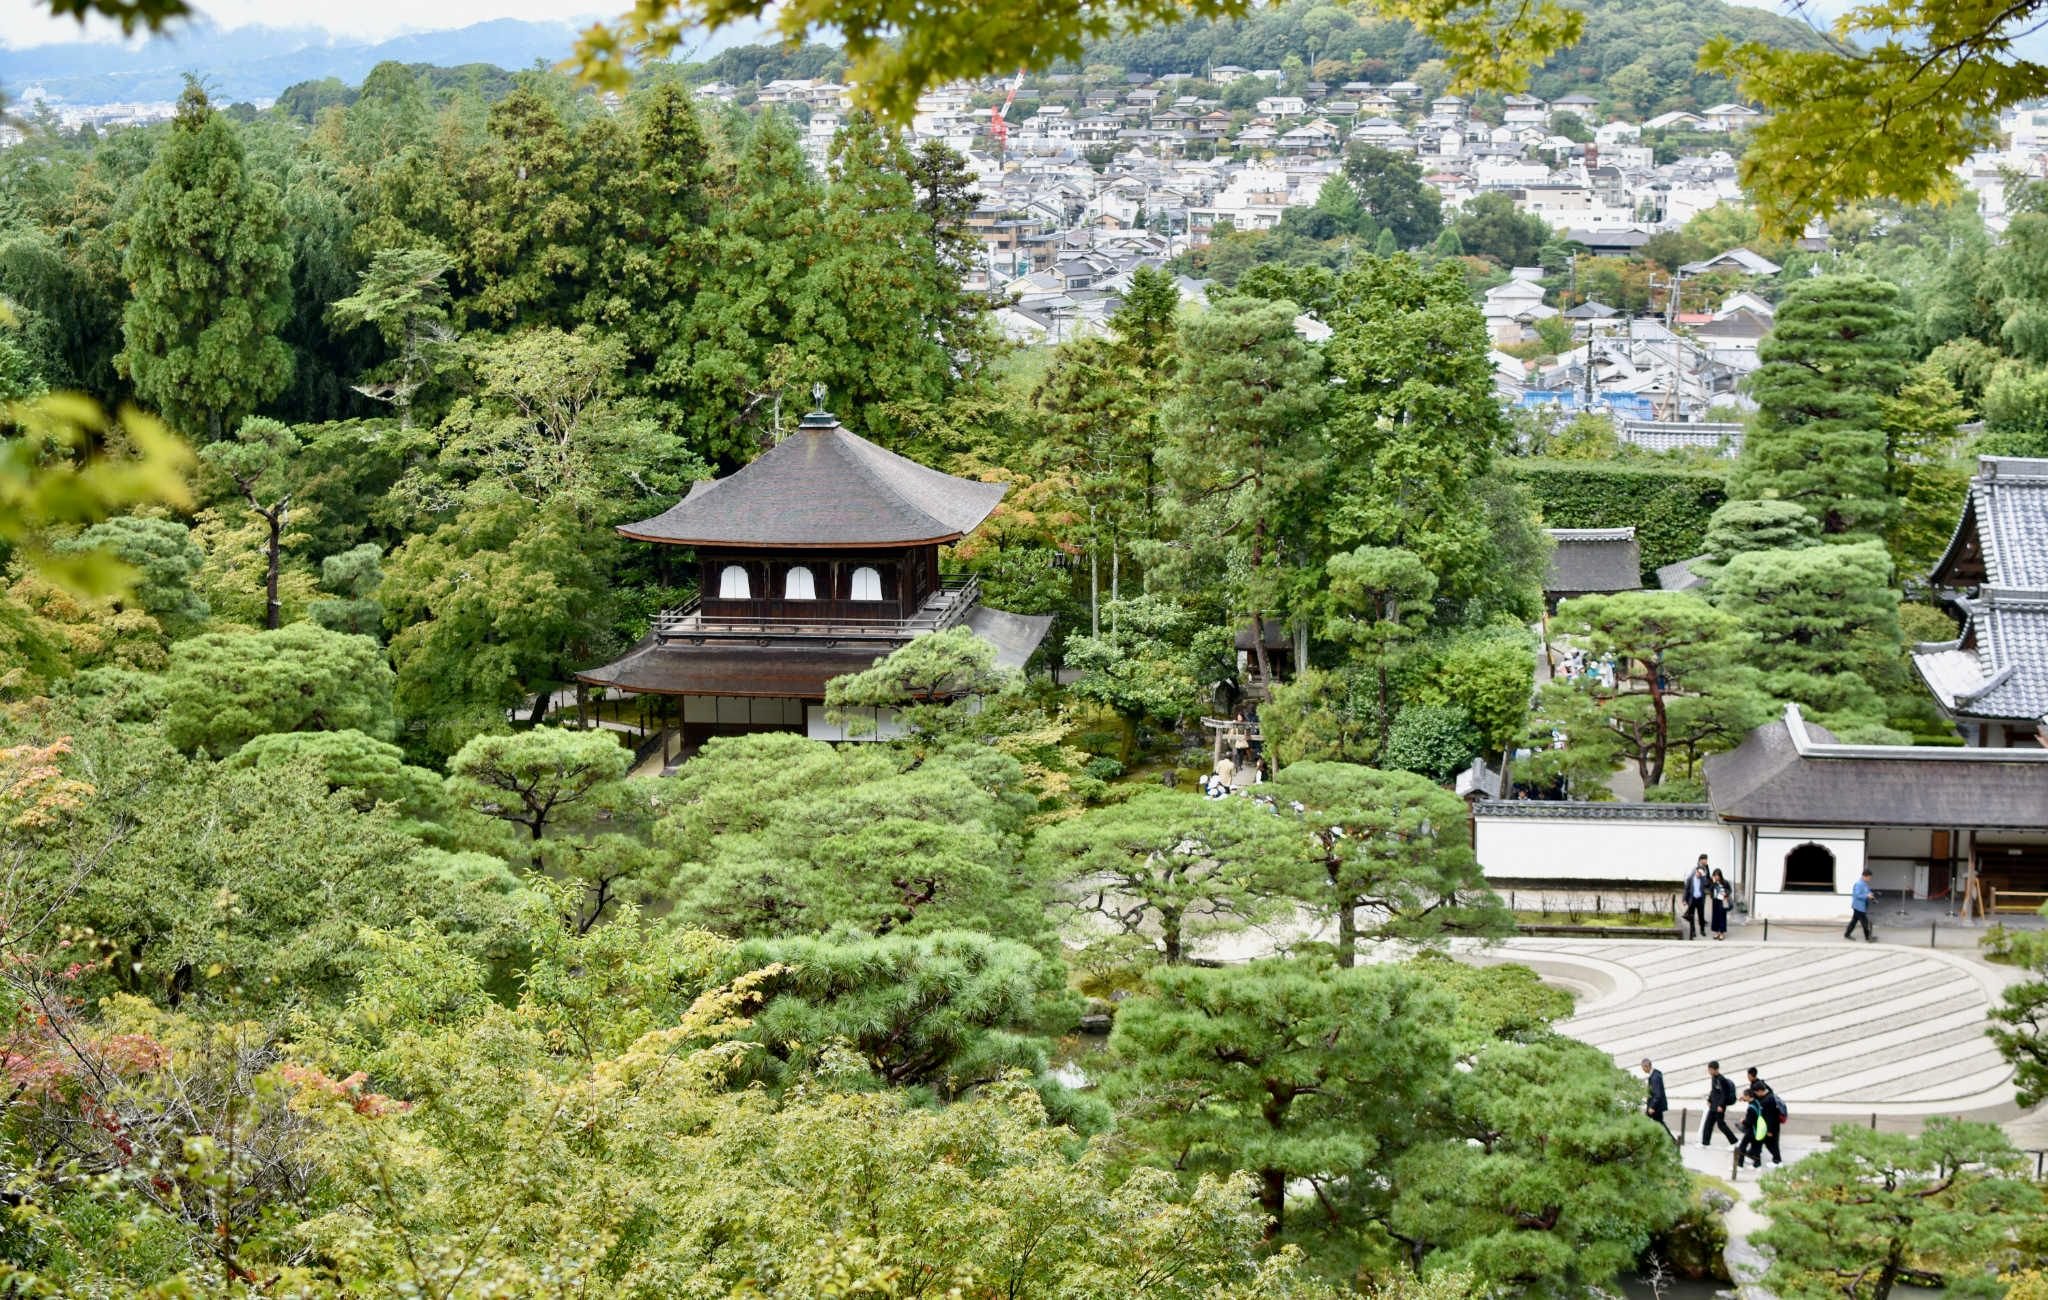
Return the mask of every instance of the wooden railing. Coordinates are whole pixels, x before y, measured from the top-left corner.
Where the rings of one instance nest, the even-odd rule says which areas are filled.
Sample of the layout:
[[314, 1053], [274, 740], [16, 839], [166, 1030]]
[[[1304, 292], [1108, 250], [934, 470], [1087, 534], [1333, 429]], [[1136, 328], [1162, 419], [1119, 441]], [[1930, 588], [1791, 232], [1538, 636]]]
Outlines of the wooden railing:
[[[979, 600], [979, 579], [975, 575], [942, 577], [940, 588], [928, 594], [921, 606], [907, 615], [893, 614], [870, 618], [852, 617], [837, 611], [846, 602], [819, 602], [828, 609], [821, 615], [712, 615], [704, 613], [700, 597], [694, 596], [680, 605], [661, 610], [653, 620], [652, 631], [659, 640], [746, 638], [777, 635], [892, 640], [924, 632], [940, 631], [961, 624]], [[798, 602], [783, 601], [777, 607], [787, 609]]]

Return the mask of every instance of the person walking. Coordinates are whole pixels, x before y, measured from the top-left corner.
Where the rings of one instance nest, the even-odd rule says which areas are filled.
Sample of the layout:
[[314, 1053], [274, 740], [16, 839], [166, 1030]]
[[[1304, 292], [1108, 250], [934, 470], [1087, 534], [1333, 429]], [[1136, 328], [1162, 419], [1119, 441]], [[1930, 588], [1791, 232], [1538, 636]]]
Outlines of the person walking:
[[1668, 1104], [1664, 1080], [1660, 1070], [1655, 1069], [1650, 1058], [1642, 1058], [1640, 1067], [1647, 1077], [1647, 1093], [1644, 1113], [1657, 1122], [1673, 1137], [1675, 1143], [1678, 1139], [1665, 1123], [1664, 1117], [1668, 1109]]
[[1738, 1168], [1746, 1156], [1756, 1168], [1762, 1168], [1762, 1150], [1769, 1149], [1774, 1165], [1783, 1163], [1780, 1147], [1781, 1117], [1774, 1097], [1767, 1085], [1760, 1084], [1749, 1091], [1749, 1103], [1743, 1126], [1744, 1141], [1737, 1153], [1736, 1164]]
[[1687, 939], [1691, 941], [1707, 930], [1706, 904], [1710, 888], [1710, 881], [1707, 855], [1701, 853], [1696, 866], [1684, 885], [1684, 915], [1688, 930]]
[[1718, 1061], [1710, 1061], [1707, 1066], [1710, 1085], [1707, 1100], [1706, 1117], [1701, 1136], [1701, 1146], [1710, 1146], [1713, 1133], [1717, 1128], [1731, 1147], [1739, 1146], [1739, 1139], [1729, 1128], [1726, 1118], [1727, 1111], [1737, 1099], [1733, 1082], [1721, 1073]]
[[1852, 913], [1843, 937], [1847, 939], [1853, 939], [1856, 927], [1861, 924], [1866, 942], [1875, 942], [1869, 919], [1869, 909], [1873, 897], [1871, 883], [1873, 873], [1867, 866], [1852, 887], [1851, 903]]
[[1710, 925], [1713, 939], [1717, 941], [1725, 940], [1727, 936], [1729, 908], [1732, 900], [1732, 888], [1719, 868], [1712, 871], [1710, 887], [1711, 918]]

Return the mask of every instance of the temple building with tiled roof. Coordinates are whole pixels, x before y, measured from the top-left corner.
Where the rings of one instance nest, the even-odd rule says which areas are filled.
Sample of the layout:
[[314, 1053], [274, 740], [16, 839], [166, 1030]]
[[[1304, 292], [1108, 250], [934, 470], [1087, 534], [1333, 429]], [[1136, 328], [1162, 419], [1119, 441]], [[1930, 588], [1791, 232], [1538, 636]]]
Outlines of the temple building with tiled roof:
[[2032, 746], [2041, 743], [2043, 717], [2048, 714], [2048, 459], [1981, 456], [1957, 529], [1930, 579], [1964, 618], [1960, 634], [1955, 640], [1914, 646], [1913, 663], [1942, 708], [1968, 744], [1989, 747]]
[[[998, 666], [1021, 668], [1046, 634], [1051, 618], [1016, 615], [982, 606], [975, 578], [942, 574], [939, 548], [972, 534], [1004, 496], [1005, 486], [949, 476], [872, 444], [847, 430], [830, 413], [812, 412], [789, 435], [728, 477], [696, 483], [682, 501], [655, 517], [619, 527], [625, 537], [693, 551], [699, 595], [656, 616], [648, 636], [617, 661], [577, 674], [584, 686], [650, 698], [659, 723], [686, 753], [712, 736], [780, 729], [832, 740], [851, 738], [824, 715], [825, 685], [831, 678], [861, 671], [917, 636], [963, 625], [995, 647]], [[886, 718], [869, 735], [891, 734]]]

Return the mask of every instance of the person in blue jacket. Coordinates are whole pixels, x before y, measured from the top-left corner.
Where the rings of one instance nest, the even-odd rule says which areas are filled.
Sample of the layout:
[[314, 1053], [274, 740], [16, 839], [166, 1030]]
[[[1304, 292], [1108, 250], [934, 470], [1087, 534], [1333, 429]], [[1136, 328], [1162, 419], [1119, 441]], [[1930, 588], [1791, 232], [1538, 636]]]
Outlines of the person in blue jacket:
[[1875, 942], [1869, 919], [1869, 910], [1873, 895], [1871, 886], [1872, 872], [1867, 866], [1852, 887], [1852, 914], [1844, 934], [1844, 939], [1853, 939], [1856, 928], [1861, 923], [1866, 941]]

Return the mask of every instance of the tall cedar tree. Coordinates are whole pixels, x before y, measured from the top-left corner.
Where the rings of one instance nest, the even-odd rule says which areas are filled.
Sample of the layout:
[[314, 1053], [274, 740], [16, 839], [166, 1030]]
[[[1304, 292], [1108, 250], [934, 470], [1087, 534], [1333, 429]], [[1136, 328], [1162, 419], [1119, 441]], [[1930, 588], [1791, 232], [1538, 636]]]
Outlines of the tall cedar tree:
[[925, 414], [945, 399], [953, 364], [935, 326], [960, 312], [959, 271], [935, 243], [935, 220], [921, 208], [913, 181], [914, 164], [896, 132], [866, 115], [856, 115], [843, 127], [832, 143], [822, 256], [816, 267], [822, 304], [819, 325], [826, 346], [818, 378], [827, 384], [844, 420], [870, 434], [891, 435], [924, 422]]
[[[705, 456], [747, 458], [779, 420], [788, 425], [808, 400], [809, 384], [820, 380], [824, 343], [815, 326], [820, 303], [813, 272], [824, 240], [823, 197], [786, 118], [766, 111], [753, 122], [722, 182], [711, 228], [711, 252], [699, 270], [701, 278], [695, 305], [678, 323], [674, 348], [657, 371], [658, 380], [689, 412], [692, 444]], [[842, 393], [827, 399], [847, 410]]]
[[292, 352], [277, 334], [290, 310], [290, 260], [281, 201], [274, 187], [250, 174], [235, 128], [213, 110], [196, 81], [182, 93], [169, 136], [143, 178], [128, 225], [125, 270], [133, 292], [121, 322], [125, 344], [117, 363], [139, 396], [186, 432], [218, 440], [227, 428], [283, 389], [292, 373]]
[[1209, 561], [1227, 572], [1233, 613], [1250, 618], [1260, 678], [1271, 679], [1264, 626], [1282, 608], [1282, 563], [1299, 534], [1299, 515], [1328, 465], [1328, 451], [1319, 435], [1326, 398], [1322, 354], [1305, 343], [1294, 330], [1295, 304], [1230, 297], [1185, 322], [1181, 330], [1181, 386], [1167, 414], [1169, 437], [1161, 452], [1161, 466], [1173, 483], [1175, 504], [1189, 548], [1182, 558]]
[[685, 319], [695, 308], [704, 260], [709, 254], [714, 171], [710, 144], [687, 91], [672, 80], [658, 83], [638, 97], [633, 146], [636, 154], [633, 202], [622, 216], [621, 240], [602, 255], [600, 270], [608, 282], [607, 310], [617, 312], [617, 323], [633, 354], [633, 389], [654, 400], [658, 418], [680, 425], [685, 421], [691, 373]]
[[600, 215], [589, 191], [589, 174], [597, 162], [570, 129], [557, 106], [532, 85], [522, 85], [490, 109], [486, 147], [472, 153], [461, 179], [455, 214], [457, 271], [466, 293], [458, 297], [469, 325], [545, 324], [573, 325], [578, 286], [590, 284], [591, 240]]
[[1363, 545], [1410, 550], [1436, 576], [1438, 608], [1452, 615], [1497, 610], [1530, 615], [1536, 575], [1530, 563], [1503, 562], [1514, 549], [1499, 544], [1507, 529], [1529, 529], [1528, 510], [1513, 497], [1488, 492], [1497, 460], [1512, 436], [1495, 394], [1486, 329], [1455, 262], [1428, 269], [1405, 257], [1366, 259], [1339, 281], [1327, 320], [1335, 332], [1325, 347], [1332, 373], [1343, 381], [1334, 399], [1329, 438], [1340, 468], [1319, 513], [1331, 552]]
[[1882, 405], [1906, 380], [1909, 342], [1896, 286], [1861, 273], [1814, 278], [1796, 286], [1780, 305], [1773, 332], [1758, 349], [1762, 364], [1750, 380], [1750, 391], [1761, 409], [1730, 483], [1731, 496], [1795, 500], [1820, 519], [1825, 535], [1878, 535], [1897, 508], [1887, 489], [1887, 445]]

